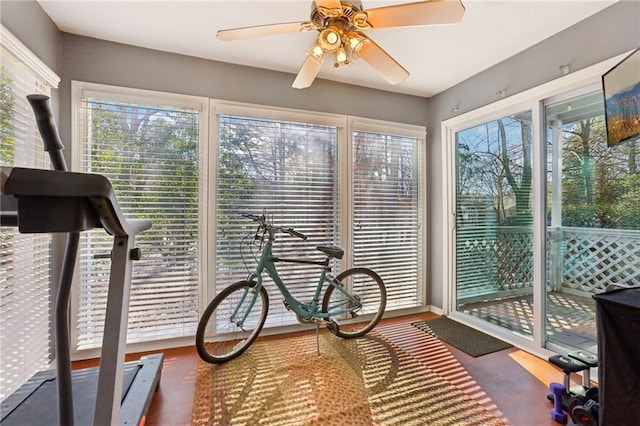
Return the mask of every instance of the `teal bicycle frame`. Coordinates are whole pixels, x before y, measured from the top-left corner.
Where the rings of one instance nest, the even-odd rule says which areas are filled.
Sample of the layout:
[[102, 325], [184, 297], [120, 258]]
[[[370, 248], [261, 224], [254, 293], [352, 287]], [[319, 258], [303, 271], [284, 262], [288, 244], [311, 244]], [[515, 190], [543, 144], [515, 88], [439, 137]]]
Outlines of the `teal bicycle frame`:
[[[242, 260], [247, 270], [246, 279], [235, 282], [220, 291], [208, 305], [199, 321], [196, 336], [196, 347], [199, 355], [204, 361], [217, 364], [231, 360], [243, 353], [258, 337], [265, 324], [273, 300], [268, 296], [265, 274], [270, 277], [283, 297], [284, 307], [295, 314], [300, 324], [314, 324], [316, 331], [316, 345], [320, 353], [319, 325], [329, 328], [329, 332], [341, 338], [350, 339], [362, 337], [374, 328], [382, 318], [386, 305], [386, 290], [382, 278], [372, 270], [362, 267], [349, 268], [334, 276], [331, 271], [333, 265], [344, 257], [344, 250], [334, 246], [315, 246], [325, 256], [314, 259], [299, 258], [286, 259], [275, 256], [273, 252], [278, 234], [285, 234], [307, 241], [307, 236], [290, 227], [274, 226], [271, 218], [264, 213], [260, 215], [243, 214], [258, 224], [257, 230], [240, 241], [240, 253], [245, 244], [249, 241], [251, 260], [242, 256]], [[278, 262], [309, 265], [313, 268], [320, 268], [317, 285], [301, 283], [305, 290], [302, 296], [294, 291], [298, 286], [289, 290], [278, 272], [277, 266]], [[296, 276], [309, 275], [307, 267]], [[290, 265], [291, 270], [299, 270], [298, 265]], [[284, 278], [294, 276], [288, 273]]]
[[[322, 261], [316, 261], [297, 259], [283, 259], [272, 256], [272, 244], [274, 237], [270, 231], [269, 240], [265, 243], [255, 271], [249, 275], [248, 281], [257, 283], [251, 290], [252, 298], [244, 311], [238, 319], [238, 311], [243, 304], [250, 290], [246, 290], [233, 313], [232, 317], [236, 319], [236, 324], [241, 327], [253, 307], [263, 283], [262, 274], [265, 269], [284, 297], [286, 306], [292, 310], [302, 319], [324, 325], [330, 325], [329, 316], [340, 316], [359, 310], [362, 306], [360, 300], [353, 296], [330, 274], [329, 257]], [[303, 303], [297, 300], [289, 291], [279, 275], [275, 266], [275, 262], [281, 262], [317, 265], [322, 267], [320, 277], [312, 301], [308, 303]], [[325, 281], [346, 297], [328, 307], [327, 312], [319, 311], [320, 294], [324, 286]]]

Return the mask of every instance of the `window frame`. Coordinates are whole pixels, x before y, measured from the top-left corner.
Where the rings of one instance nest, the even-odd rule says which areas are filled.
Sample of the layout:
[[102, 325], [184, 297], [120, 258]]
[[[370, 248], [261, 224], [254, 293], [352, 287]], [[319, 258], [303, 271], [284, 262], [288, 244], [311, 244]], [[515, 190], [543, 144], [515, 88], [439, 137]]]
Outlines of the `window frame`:
[[[87, 95], [94, 95], [119, 102], [152, 103], [160, 101], [163, 105], [189, 106], [199, 105], [201, 109], [200, 132], [201, 143], [200, 160], [200, 175], [201, 183], [199, 204], [201, 233], [200, 240], [198, 307], [202, 313], [214, 295], [215, 290], [216, 222], [215, 217], [208, 213], [216, 206], [217, 189], [218, 125], [218, 115], [235, 115], [322, 125], [336, 126], [338, 134], [337, 153], [338, 183], [342, 188], [339, 192], [339, 201], [342, 214], [338, 226], [341, 246], [346, 248], [347, 255], [340, 266], [345, 267], [351, 259], [349, 254], [352, 243], [349, 230], [350, 222], [353, 212], [349, 187], [350, 178], [352, 139], [354, 131], [367, 131], [413, 138], [417, 139], [416, 152], [416, 167], [418, 175], [419, 206], [418, 219], [422, 232], [419, 245], [418, 263], [420, 282], [416, 283], [419, 297], [419, 307], [400, 309], [394, 314], [426, 311], [427, 290], [425, 282], [427, 239], [426, 231], [427, 213], [425, 159], [426, 127], [345, 115], [284, 108], [169, 93], [78, 81], [71, 81], [72, 142], [71, 169], [80, 172], [83, 149], [82, 145], [81, 98]], [[163, 340], [153, 340], [148, 342], [128, 344], [127, 351], [140, 351], [193, 344], [191, 337]], [[73, 359], [82, 359], [99, 355], [100, 348], [72, 352]], [[78, 305], [78, 292], [74, 292], [72, 300], [72, 322], [76, 321]], [[74, 342], [76, 337], [73, 331], [71, 336]], [[277, 332], [283, 331], [279, 326]], [[76, 280], [80, 279], [76, 273]]]
[[[215, 209], [217, 200], [218, 153], [219, 115], [230, 115], [296, 122], [336, 127], [338, 134], [337, 148], [338, 166], [338, 184], [343, 181], [346, 165], [341, 140], [345, 140], [347, 125], [346, 117], [341, 115], [325, 113], [314, 113], [298, 110], [214, 99], [210, 100], [210, 161], [209, 166], [211, 170], [207, 184], [210, 202], [208, 208]], [[211, 225], [208, 244], [210, 248], [207, 265], [211, 279], [209, 283], [201, 289], [200, 309], [201, 313], [215, 296], [217, 285], [215, 281], [215, 268], [217, 224], [215, 220], [211, 220]], [[338, 225], [339, 235], [343, 235], [342, 229], [345, 224], [341, 221]], [[343, 190], [340, 194], [340, 203], [344, 202], [344, 195]], [[341, 262], [342, 268], [347, 263], [345, 258]], [[341, 239], [341, 244], [345, 243]]]
[[[218, 120], [218, 115], [233, 115], [332, 126], [336, 126], [338, 133], [337, 149], [340, 216], [338, 227], [339, 243], [345, 250], [345, 255], [340, 263], [342, 271], [352, 265], [353, 244], [350, 224], [354, 212], [352, 186], [350, 186], [353, 160], [352, 153], [354, 132], [358, 131], [385, 134], [416, 139], [416, 166], [418, 186], [418, 220], [421, 232], [417, 256], [418, 278], [416, 285], [418, 297], [417, 307], [400, 309], [394, 312], [418, 312], [426, 310], [427, 291], [424, 279], [427, 269], [426, 251], [427, 241], [426, 222], [427, 224], [427, 182], [425, 148], [427, 131], [425, 127], [355, 116], [305, 111], [285, 108], [212, 99], [210, 110], [210, 144], [210, 180], [208, 184], [210, 204], [210, 209], [215, 208], [217, 177]], [[208, 286], [202, 289], [201, 309], [204, 310], [216, 293], [215, 272], [215, 237], [217, 233], [215, 220], [211, 220], [210, 246], [209, 276], [213, 278]]]
[[12, 53], [17, 59], [25, 64], [29, 69], [46, 83], [50, 89], [57, 89], [60, 82], [60, 77], [44, 62], [39, 58], [4, 26], [0, 23], [0, 43], [2, 47]]
[[[150, 105], [158, 104], [199, 110], [199, 160], [200, 168], [198, 172], [200, 185], [198, 206], [199, 212], [198, 226], [202, 231], [198, 243], [199, 252], [198, 261], [199, 289], [208, 281], [206, 263], [208, 249], [207, 231], [210, 225], [206, 212], [207, 205], [206, 184], [210, 172], [209, 167], [209, 148], [208, 144], [209, 136], [209, 102], [208, 98], [155, 91], [100, 84], [81, 81], [71, 81], [72, 141], [71, 170], [81, 172], [83, 155], [86, 148], [82, 142], [83, 127], [81, 98], [88, 96], [92, 96], [116, 102], [145, 104]], [[79, 291], [72, 291], [71, 312], [70, 320], [72, 349], [71, 355], [73, 360], [92, 358], [100, 356], [101, 346], [96, 348], [79, 350], [75, 349], [77, 341], [77, 324], [79, 304]], [[136, 352], [191, 345], [193, 341], [191, 336], [169, 338], [127, 344], [127, 352]], [[74, 277], [74, 288], [78, 290], [80, 277], [78, 271], [80, 266], [77, 262]]]
[[[428, 273], [427, 248], [428, 240], [427, 225], [428, 221], [427, 180], [426, 166], [427, 161], [426, 154], [426, 145], [427, 131], [425, 127], [353, 116], [348, 116], [348, 136], [347, 147], [349, 164], [353, 164], [352, 158], [353, 146], [353, 134], [358, 131], [376, 133], [380, 133], [416, 139], [416, 165], [418, 188], [418, 223], [421, 233], [419, 237], [419, 246], [417, 255], [418, 279], [417, 285], [419, 307], [400, 309], [400, 312], [411, 312], [417, 309], [419, 311], [426, 307], [428, 294], [425, 279]], [[353, 249], [352, 232], [347, 232], [345, 237], [345, 246], [350, 249], [345, 253], [351, 265]], [[350, 185], [344, 193], [348, 191], [348, 215], [342, 219], [349, 221], [353, 216], [354, 211], [352, 203], [352, 189]]]

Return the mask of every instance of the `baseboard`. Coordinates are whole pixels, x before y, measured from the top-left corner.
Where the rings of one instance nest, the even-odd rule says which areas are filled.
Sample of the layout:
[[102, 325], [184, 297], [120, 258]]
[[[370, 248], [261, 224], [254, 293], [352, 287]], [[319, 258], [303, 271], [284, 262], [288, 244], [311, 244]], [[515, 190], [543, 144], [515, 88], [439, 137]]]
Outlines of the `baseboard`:
[[429, 312], [431, 312], [438, 315], [443, 315], [444, 311], [440, 308], [432, 305], [429, 305], [428, 308], [429, 308]]

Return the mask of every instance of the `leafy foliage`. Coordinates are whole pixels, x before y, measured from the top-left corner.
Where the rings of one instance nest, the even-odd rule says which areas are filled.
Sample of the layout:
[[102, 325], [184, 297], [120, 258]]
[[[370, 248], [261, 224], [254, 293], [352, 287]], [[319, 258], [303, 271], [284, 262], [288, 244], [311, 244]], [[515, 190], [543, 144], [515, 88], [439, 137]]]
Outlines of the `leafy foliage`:
[[[457, 137], [458, 155], [458, 199], [468, 201], [474, 199], [490, 198], [496, 225], [524, 225], [531, 224], [532, 218], [531, 198], [532, 192], [532, 127], [530, 111], [498, 119], [458, 133]], [[475, 210], [479, 208], [484, 212], [464, 213], [468, 215], [482, 217], [486, 221], [486, 209], [482, 206], [486, 203], [475, 205], [458, 206], [459, 208]]]
[[[563, 124], [562, 167], [562, 226], [578, 227], [640, 229], [640, 190], [638, 174], [640, 168], [637, 142], [629, 142], [611, 148], [607, 146], [604, 119], [603, 115], [598, 115]], [[459, 133], [457, 142], [458, 152], [458, 199], [467, 201], [487, 197], [492, 201], [496, 225], [514, 226], [531, 224], [532, 216], [531, 198], [532, 194], [531, 122], [520, 114], [512, 117], [505, 117]], [[483, 202], [474, 207], [473, 203], [462, 206], [466, 209], [483, 209], [483, 213], [473, 213], [487, 218]], [[549, 195], [548, 216], [550, 223], [551, 209], [551, 198]], [[464, 211], [467, 218], [471, 213]]]
[[[153, 220], [153, 231], [141, 234], [140, 240], [151, 239], [157, 240], [157, 233], [162, 234], [163, 248], [185, 250], [185, 233], [194, 236], [197, 232], [193, 224], [198, 222], [198, 183], [199, 179], [198, 164], [198, 124], [191, 113], [166, 109], [96, 101], [92, 101], [90, 118], [91, 158], [91, 171], [105, 175], [109, 178], [121, 204], [133, 214]], [[180, 218], [176, 217], [175, 211], [180, 212]], [[177, 221], [186, 227], [176, 225]]]
[[603, 115], [564, 125], [563, 160], [563, 176], [562, 225], [580, 227], [640, 229], [640, 190], [638, 174], [637, 149], [636, 143], [632, 142], [613, 147], [607, 147]]
[[15, 101], [14, 84], [13, 79], [9, 71], [4, 65], [0, 64], [0, 164], [5, 165], [13, 165], [15, 152], [15, 130], [14, 109]]

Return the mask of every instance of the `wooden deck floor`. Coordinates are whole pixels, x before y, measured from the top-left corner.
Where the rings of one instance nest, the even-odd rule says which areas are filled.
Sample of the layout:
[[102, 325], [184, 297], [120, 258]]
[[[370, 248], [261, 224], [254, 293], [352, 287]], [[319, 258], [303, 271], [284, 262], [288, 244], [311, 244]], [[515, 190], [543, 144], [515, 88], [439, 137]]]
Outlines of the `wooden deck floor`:
[[[549, 341], [566, 347], [586, 350], [593, 353], [597, 353], [595, 302], [592, 298], [584, 297], [558, 292], [552, 292], [548, 294], [546, 313], [547, 322], [546, 327], [547, 337]], [[478, 302], [461, 305], [460, 310], [468, 314], [501, 326], [526, 336], [531, 336], [533, 331], [533, 295], [528, 295], [483, 302]]]

